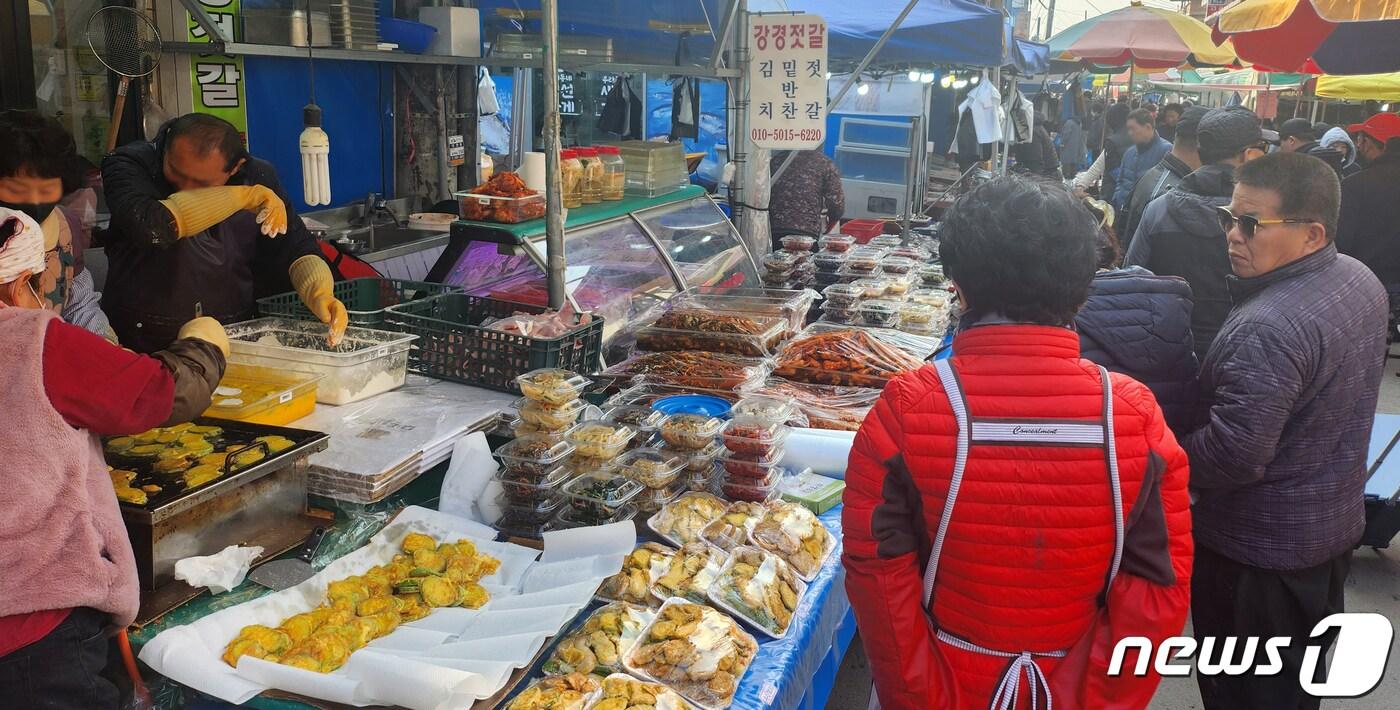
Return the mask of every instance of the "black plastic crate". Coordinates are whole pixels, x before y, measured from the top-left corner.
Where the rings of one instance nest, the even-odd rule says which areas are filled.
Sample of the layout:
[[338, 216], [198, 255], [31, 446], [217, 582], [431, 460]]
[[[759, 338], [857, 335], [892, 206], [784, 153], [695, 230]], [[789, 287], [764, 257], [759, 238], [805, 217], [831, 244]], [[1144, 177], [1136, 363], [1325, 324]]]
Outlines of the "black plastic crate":
[[420, 374], [511, 393], [521, 393], [514, 381], [517, 376], [539, 368], [562, 368], [582, 374], [590, 374], [599, 370], [604, 320], [595, 316], [587, 323], [558, 338], [542, 339], [487, 329], [481, 325], [489, 319], [504, 318], [520, 312], [535, 314], [546, 312], [544, 307], [454, 293], [450, 293], [390, 307], [385, 314], [390, 329], [419, 336], [410, 350], [409, 369]]
[[[333, 295], [345, 305], [351, 326], [382, 329], [385, 323], [385, 312], [388, 307], [424, 298], [461, 291], [459, 287], [442, 284], [398, 279], [368, 277], [338, 282], [334, 285]], [[272, 316], [313, 321], [319, 321], [303, 303], [298, 293], [291, 292], [257, 299], [258, 315], [265, 317]]]

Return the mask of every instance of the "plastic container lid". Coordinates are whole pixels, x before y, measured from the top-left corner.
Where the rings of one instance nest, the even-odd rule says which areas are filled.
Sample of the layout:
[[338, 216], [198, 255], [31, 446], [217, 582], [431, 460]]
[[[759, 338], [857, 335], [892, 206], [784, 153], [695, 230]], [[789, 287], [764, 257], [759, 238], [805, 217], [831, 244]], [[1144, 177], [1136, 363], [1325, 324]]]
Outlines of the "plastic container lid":
[[835, 306], [854, 305], [861, 299], [865, 297], [866, 289], [861, 282], [871, 280], [865, 279], [850, 284], [840, 283], [830, 285], [822, 291], [827, 300], [826, 304]]
[[908, 325], [926, 325], [932, 323], [939, 313], [940, 309], [932, 305], [921, 303], [914, 302], [903, 304], [900, 310], [901, 321]]
[[905, 297], [912, 287], [913, 282], [907, 273], [893, 276], [886, 276], [889, 281], [886, 288], [887, 297], [892, 298], [897, 297], [901, 300]]
[[570, 429], [565, 435], [566, 440], [574, 446], [576, 455], [589, 458], [610, 459], [619, 455], [637, 432], [628, 425], [602, 420], [588, 420], [580, 423]]
[[812, 260], [818, 269], [822, 269], [833, 272], [846, 263], [848, 257], [846, 252], [823, 251], [813, 254]]
[[566, 484], [563, 491], [574, 499], [575, 503], [583, 503], [585, 511], [593, 506], [609, 509], [616, 509], [629, 502], [640, 494], [644, 487], [640, 482], [632, 480], [612, 471], [595, 471], [581, 475]]
[[859, 312], [866, 322], [875, 325], [891, 325], [898, 322], [901, 309], [904, 304], [898, 301], [888, 300], [869, 300], [862, 303], [859, 308]]
[[575, 452], [575, 447], [569, 442], [558, 436], [542, 434], [537, 434], [518, 438], [499, 447], [494, 455], [509, 469], [545, 474], [566, 457]]
[[649, 488], [663, 488], [672, 484], [688, 463], [688, 457], [678, 455], [671, 450], [665, 450], [654, 448], [640, 448], [627, 452], [618, 461], [618, 466], [621, 473], [641, 483]]
[[903, 242], [902, 237], [895, 235], [882, 235], [871, 238], [868, 243], [871, 246], [890, 248], [902, 246]]
[[721, 489], [725, 497], [735, 501], [758, 502], [764, 502], [779, 496], [784, 470], [775, 467], [769, 471], [767, 476], [761, 479], [728, 477], [722, 482]]
[[909, 301], [913, 303], [922, 303], [939, 307], [946, 306], [951, 299], [951, 294], [946, 291], [939, 289], [931, 289], [926, 288], [913, 290], [908, 297]]
[[576, 147], [574, 150], [578, 157], [585, 158], [597, 157], [599, 153], [597, 149], [592, 147]]
[[786, 273], [792, 271], [796, 266], [799, 260], [797, 256], [793, 253], [780, 251], [765, 255], [762, 260], [762, 264], [765, 270], [771, 274]]
[[919, 247], [909, 246], [902, 246], [890, 249], [890, 257], [898, 256], [911, 259], [918, 263], [925, 262], [930, 259], [932, 255], [925, 249]]
[[798, 251], [811, 251], [817, 240], [816, 238], [804, 235], [789, 235], [781, 238], [780, 242], [784, 249]]
[[512, 516], [521, 521], [527, 523], [542, 524], [548, 522], [553, 517], [563, 504], [564, 497], [557, 494], [552, 494], [531, 502], [520, 502], [504, 493], [497, 498], [497, 504], [502, 508], [503, 516]]
[[884, 297], [888, 290], [891, 280], [881, 277], [875, 278], [864, 278], [855, 281], [850, 285], [861, 289], [861, 297], [864, 299], [880, 299]]
[[605, 411], [605, 419], [612, 422], [628, 425], [643, 435], [655, 432], [659, 428], [660, 422], [666, 417], [664, 413], [653, 408], [641, 405], [617, 405]]
[[685, 470], [691, 473], [711, 473], [718, 458], [724, 449], [720, 441], [714, 441], [709, 445], [700, 450], [682, 449], [669, 446], [662, 446], [661, 451], [671, 454], [686, 457]]
[[724, 417], [728, 416], [732, 406], [730, 402], [720, 397], [708, 395], [676, 395], [658, 399], [652, 404], [652, 408], [667, 415], [678, 414], [698, 414], [713, 417]]
[[545, 368], [531, 371], [515, 378], [515, 382], [526, 398], [550, 404], [558, 405], [578, 398], [586, 387], [591, 384], [591, 380], [568, 370], [553, 368]]
[[887, 256], [881, 261], [881, 265], [885, 273], [900, 274], [908, 273], [915, 268], [916, 262], [912, 259], [906, 257], [896, 256]]
[[678, 413], [669, 415], [661, 422], [659, 430], [662, 438], [669, 444], [676, 447], [693, 450], [703, 449], [709, 445], [724, 427], [724, 420], [720, 418], [701, 414]]
[[560, 149], [560, 160], [576, 159], [578, 157], [577, 152], [573, 149]]
[[727, 476], [749, 479], [766, 479], [775, 469], [782, 468], [780, 463], [785, 453], [784, 447], [778, 447], [763, 455], [757, 456], [742, 454], [727, 451], [720, 458], [721, 465]]
[[628, 504], [600, 520], [585, 514], [586, 519], [580, 519], [580, 511], [571, 506], [565, 506], [560, 509], [551, 523], [551, 529], [572, 529], [580, 527], [609, 524], [634, 519], [639, 512], [635, 505]]
[[539, 499], [555, 492], [574, 474], [573, 469], [566, 464], [559, 464], [547, 472], [540, 474], [504, 469], [498, 471], [494, 477], [501, 485], [507, 495], [515, 500], [524, 500]]
[[732, 409], [732, 415], [737, 420], [753, 420], [785, 424], [796, 412], [795, 399], [785, 397], [763, 396], [759, 395], [746, 397], [740, 400]]
[[825, 249], [835, 252], [842, 252], [847, 251], [857, 242], [856, 238], [846, 235], [826, 235], [821, 238], [820, 242], [820, 246]]
[[515, 402], [521, 420], [527, 423], [543, 429], [552, 430], [566, 429], [574, 424], [587, 405], [582, 399], [572, 399], [559, 405], [522, 398]]
[[635, 499], [635, 504], [640, 512], [656, 512], [676, 499], [687, 490], [685, 481], [675, 480], [670, 485], [654, 488], [647, 488]]
[[721, 435], [726, 448], [736, 453], [756, 455], [763, 455], [784, 444], [791, 432], [785, 421], [775, 421], [752, 418], [736, 418], [727, 424]]

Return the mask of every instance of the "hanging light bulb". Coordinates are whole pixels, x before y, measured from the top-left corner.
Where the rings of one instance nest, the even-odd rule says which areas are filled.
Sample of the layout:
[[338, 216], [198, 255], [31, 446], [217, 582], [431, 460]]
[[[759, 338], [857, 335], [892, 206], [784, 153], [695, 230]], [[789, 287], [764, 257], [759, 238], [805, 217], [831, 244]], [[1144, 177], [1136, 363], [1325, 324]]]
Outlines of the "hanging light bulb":
[[861, 81], [857, 88], [857, 94], [863, 96], [869, 93], [869, 85]]
[[831, 72], [826, 72], [825, 74], [825, 78], [826, 80], [830, 80], [832, 76]]
[[329, 147], [328, 135], [321, 127], [322, 114], [319, 106], [311, 102], [303, 108], [304, 129], [300, 135], [299, 143], [303, 174], [304, 202], [309, 205], [329, 205], [331, 198], [329, 165], [328, 161]]
[[956, 90], [960, 90], [964, 88], [969, 84], [968, 80], [964, 79], [958, 79], [952, 83], [952, 88]]
[[1391, 104], [1390, 103], [1386, 103], [1381, 106], [1381, 111], [1384, 112], [1389, 112], [1391, 108]]
[[921, 74], [917, 69], [911, 69], [908, 74], [908, 80], [911, 82], [916, 82], [920, 80]]
[[932, 83], [935, 77], [935, 74], [931, 72], [925, 72], [920, 74], [920, 79], [921, 83], [927, 84]]
[[942, 88], [947, 89], [951, 87], [953, 83], [954, 79], [951, 74], [946, 74], [940, 79], [940, 84]]
[[973, 75], [970, 79], [970, 83], [974, 85], [978, 84], [980, 80], [980, 75]]

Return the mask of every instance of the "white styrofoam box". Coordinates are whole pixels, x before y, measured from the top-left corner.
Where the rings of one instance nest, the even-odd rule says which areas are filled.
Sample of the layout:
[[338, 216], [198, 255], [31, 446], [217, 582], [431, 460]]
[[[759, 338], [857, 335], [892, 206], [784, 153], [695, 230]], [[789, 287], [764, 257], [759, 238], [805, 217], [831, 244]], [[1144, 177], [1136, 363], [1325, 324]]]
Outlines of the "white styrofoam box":
[[418, 21], [434, 26], [437, 31], [426, 52], [427, 54], [463, 57], [482, 57], [480, 10], [460, 7], [427, 6], [419, 9]]

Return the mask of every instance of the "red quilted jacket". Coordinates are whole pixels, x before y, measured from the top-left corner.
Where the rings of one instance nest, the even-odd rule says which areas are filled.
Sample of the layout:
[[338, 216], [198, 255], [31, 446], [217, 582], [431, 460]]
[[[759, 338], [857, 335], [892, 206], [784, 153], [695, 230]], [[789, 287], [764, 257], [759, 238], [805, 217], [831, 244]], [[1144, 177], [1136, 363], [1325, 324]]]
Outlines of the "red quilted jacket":
[[[1103, 449], [983, 445], [972, 447], [942, 552], [931, 610], [922, 607], [922, 577], [949, 487], [956, 451], [957, 420], [933, 366], [892, 380], [856, 437], [848, 465], [844, 515], [844, 555], [848, 589], [884, 709], [985, 708], [1009, 660], [962, 650], [937, 641], [925, 611], [930, 611], [938, 629], [988, 649], [1041, 652], [1071, 649], [1068, 659], [1036, 658], [1055, 691], [1055, 708], [1144, 708], [1161, 678], [1108, 677], [1106, 671], [1116, 640], [1141, 635], [1156, 642], [1181, 632], [1188, 614], [1191, 548], [1187, 461], [1148, 388], [1128, 377], [1112, 375], [1114, 424], [1125, 520], [1123, 566], [1108, 593], [1106, 610], [1098, 604], [1114, 552], [1113, 505]], [[1078, 336], [1068, 329], [1023, 325], [989, 325], [972, 328], [956, 338], [953, 362], [972, 418], [1102, 420], [1102, 385], [1097, 367], [1080, 357]], [[1030, 707], [1029, 693], [1022, 691], [1019, 707]], [[1126, 669], [1137, 660], [1130, 651]]]

